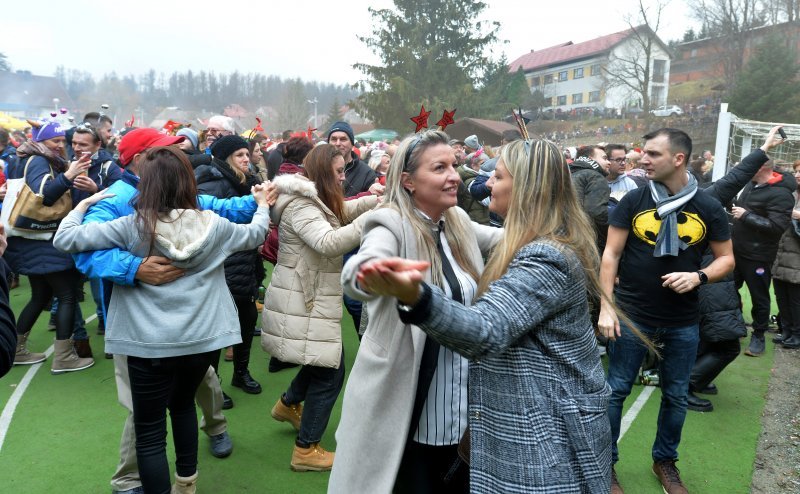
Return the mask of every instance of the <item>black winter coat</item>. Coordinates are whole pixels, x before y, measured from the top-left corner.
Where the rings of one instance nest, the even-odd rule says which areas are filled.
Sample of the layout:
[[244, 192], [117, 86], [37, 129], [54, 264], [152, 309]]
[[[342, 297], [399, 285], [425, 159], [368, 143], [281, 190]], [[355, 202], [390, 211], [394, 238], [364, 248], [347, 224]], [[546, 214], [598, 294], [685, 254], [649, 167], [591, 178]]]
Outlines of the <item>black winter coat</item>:
[[601, 253], [607, 237], [608, 223], [608, 207], [610, 195], [610, 189], [606, 178], [607, 174], [603, 168], [595, 161], [586, 157], [579, 157], [570, 164], [569, 168], [576, 195], [583, 209], [593, 221], [598, 237], [598, 244]]
[[10, 270], [4, 259], [0, 259], [0, 377], [4, 376], [13, 366], [17, 342], [17, 335], [15, 319], [9, 303], [9, 289], [7, 281]]
[[[227, 284], [233, 296], [255, 300], [258, 295], [258, 288], [261, 284], [265, 276], [265, 270], [256, 249], [249, 251], [237, 252], [227, 258], [224, 265]], [[195, 175], [197, 180], [198, 194], [210, 195], [222, 199], [244, 196], [250, 194], [250, 188], [258, 182], [256, 178], [248, 174], [246, 184], [241, 184], [227, 163], [214, 158], [209, 165], [201, 165], [195, 169]]]
[[352, 153], [352, 162], [346, 164], [345, 169], [344, 196], [349, 198], [366, 191], [374, 184], [377, 177], [376, 172], [369, 167], [365, 162], [359, 159], [355, 153]]
[[756, 261], [773, 262], [777, 253], [779, 240], [790, 224], [794, 201], [793, 192], [798, 188], [794, 177], [786, 173], [773, 172], [773, 179], [764, 184], [747, 183], [736, 201], [736, 205], [748, 210], [739, 220], [733, 222], [732, 234], [735, 257]]
[[[701, 338], [705, 341], [712, 342], [726, 341], [746, 336], [747, 332], [739, 303], [739, 297], [735, 285], [733, 273], [729, 273], [724, 279], [712, 284], [703, 285], [699, 287], [700, 320], [699, 322]], [[744, 158], [741, 163], [716, 182], [708, 186], [705, 191], [723, 204], [728, 204], [742, 187], [746, 185], [769, 158], [762, 150], [757, 149]], [[703, 257], [701, 268], [707, 267], [715, 258], [709, 248]]]

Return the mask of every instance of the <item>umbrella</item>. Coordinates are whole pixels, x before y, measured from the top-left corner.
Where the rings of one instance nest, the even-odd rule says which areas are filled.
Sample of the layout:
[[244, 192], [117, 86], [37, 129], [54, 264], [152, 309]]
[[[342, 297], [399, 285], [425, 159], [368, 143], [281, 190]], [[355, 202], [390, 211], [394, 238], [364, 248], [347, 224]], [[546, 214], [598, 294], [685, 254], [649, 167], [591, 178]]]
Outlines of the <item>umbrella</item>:
[[360, 140], [362, 139], [366, 141], [389, 141], [393, 140], [399, 136], [399, 133], [395, 131], [387, 129], [375, 129], [356, 135], [355, 138]]
[[5, 113], [0, 112], [0, 126], [5, 128], [8, 130], [22, 130], [29, 125], [25, 120], [21, 120], [11, 116]]

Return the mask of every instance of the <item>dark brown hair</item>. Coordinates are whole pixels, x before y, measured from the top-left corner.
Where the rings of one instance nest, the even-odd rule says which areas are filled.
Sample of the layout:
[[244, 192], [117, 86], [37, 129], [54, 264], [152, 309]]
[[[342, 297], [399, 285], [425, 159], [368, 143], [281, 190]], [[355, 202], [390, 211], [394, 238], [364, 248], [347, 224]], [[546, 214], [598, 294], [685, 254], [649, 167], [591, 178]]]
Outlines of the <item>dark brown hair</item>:
[[146, 150], [141, 159], [138, 166], [140, 180], [133, 206], [138, 215], [137, 222], [141, 238], [145, 240], [149, 239], [150, 247], [149, 251], [152, 252], [155, 239], [155, 229], [158, 219], [164, 219], [164, 215], [175, 209], [198, 209], [197, 202], [197, 189], [195, 177], [190, 163], [183, 152], [170, 146], [160, 146]]
[[287, 162], [300, 165], [314, 146], [312, 142], [304, 135], [301, 136], [295, 136], [290, 138], [285, 144], [283, 150], [284, 162]]
[[313, 148], [306, 156], [303, 163], [306, 176], [315, 183], [319, 199], [332, 211], [342, 224], [347, 223], [344, 214], [344, 199], [343, 188], [334, 174], [332, 164], [335, 158], [342, 156], [335, 146], [328, 144], [323, 144]]

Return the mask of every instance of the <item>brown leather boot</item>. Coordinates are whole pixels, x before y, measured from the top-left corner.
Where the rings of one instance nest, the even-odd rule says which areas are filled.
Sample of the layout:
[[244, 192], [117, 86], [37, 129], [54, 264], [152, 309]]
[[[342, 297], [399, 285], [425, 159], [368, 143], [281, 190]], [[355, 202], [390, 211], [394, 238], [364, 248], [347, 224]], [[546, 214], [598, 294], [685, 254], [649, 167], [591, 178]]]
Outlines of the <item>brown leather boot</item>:
[[32, 352], [27, 349], [27, 342], [30, 332], [17, 335], [18, 339], [15, 356], [14, 365], [29, 365], [38, 363], [46, 360], [46, 355], [43, 353], [38, 353]]
[[290, 405], [286, 405], [281, 397], [271, 410], [271, 416], [276, 420], [282, 422], [288, 422], [293, 426], [295, 430], [300, 430], [303, 407], [302, 403]]
[[334, 460], [335, 453], [326, 451], [318, 443], [310, 445], [307, 449], [295, 445], [290, 466], [293, 471], [301, 472], [308, 471], [331, 471]]
[[82, 358], [92, 358], [93, 356], [89, 341], [89, 339], [73, 340], [73, 345], [78, 356]]
[[91, 358], [80, 358], [76, 353], [71, 340], [56, 340], [54, 344], [54, 357], [52, 361], [51, 374], [57, 374], [83, 370], [92, 366], [95, 361]]

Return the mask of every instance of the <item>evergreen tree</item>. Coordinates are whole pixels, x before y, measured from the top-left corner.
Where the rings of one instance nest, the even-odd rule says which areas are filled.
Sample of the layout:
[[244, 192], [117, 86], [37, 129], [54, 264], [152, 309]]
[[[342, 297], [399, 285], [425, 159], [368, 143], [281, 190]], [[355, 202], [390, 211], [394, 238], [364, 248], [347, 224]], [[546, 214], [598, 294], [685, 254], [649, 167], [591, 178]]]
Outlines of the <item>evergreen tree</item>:
[[775, 36], [771, 36], [760, 45], [740, 74], [730, 98], [731, 111], [742, 118], [775, 122], [790, 122], [800, 120], [800, 83], [797, 79], [798, 67], [795, 62], [795, 54], [792, 46]]
[[490, 61], [483, 53], [495, 41], [499, 23], [479, 21], [488, 4], [473, 0], [394, 0], [394, 9], [369, 9], [374, 21], [372, 36], [359, 38], [381, 58], [381, 65], [356, 64], [355, 68], [361, 70], [366, 76], [358, 85], [365, 92], [356, 102], [360, 112], [374, 121], [377, 126], [403, 131], [410, 127], [408, 118], [418, 112], [421, 104], [437, 113], [445, 109], [468, 107], [476, 94], [474, 82], [482, 79], [490, 65]]
[[8, 61], [7, 57], [4, 53], [0, 53], [0, 71], [9, 71], [11, 70], [11, 66], [9, 62]]
[[325, 124], [324, 125], [325, 129], [329, 129], [335, 122], [343, 120], [344, 117], [341, 111], [341, 105], [337, 96], [334, 101], [329, 110], [327, 115]]

